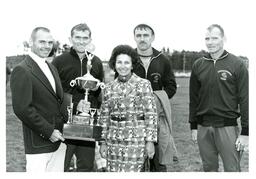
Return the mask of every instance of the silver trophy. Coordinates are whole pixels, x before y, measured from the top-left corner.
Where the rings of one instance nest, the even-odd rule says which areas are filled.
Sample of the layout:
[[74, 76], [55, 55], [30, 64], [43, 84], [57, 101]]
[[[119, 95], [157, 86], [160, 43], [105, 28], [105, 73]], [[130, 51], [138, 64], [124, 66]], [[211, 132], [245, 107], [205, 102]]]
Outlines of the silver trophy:
[[[75, 87], [73, 86], [77, 85], [85, 90], [85, 95], [84, 99], [87, 103], [88, 101], [88, 99], [89, 91], [96, 88], [97, 87], [101, 87], [99, 88], [103, 89], [105, 88], [105, 84], [99, 80], [93, 77], [90, 73], [91, 67], [92, 67], [91, 62], [91, 61], [94, 56], [91, 52], [89, 55], [87, 51], [85, 51], [85, 53], [87, 57], [88, 60], [87, 65], [87, 72], [84, 76], [78, 77], [70, 82], [70, 86]], [[85, 113], [83, 112], [78, 115], [86, 117], [92, 117], [87, 113]]]
[[[101, 136], [102, 128], [103, 127], [94, 125], [94, 115], [99, 111], [95, 108], [91, 108], [90, 106], [89, 110], [90, 114], [88, 113], [83, 112], [77, 115], [72, 115], [72, 111], [73, 105], [67, 107], [69, 118], [68, 123], [64, 125], [63, 133], [64, 137], [64, 138], [78, 140], [83, 140], [92, 141], [101, 140]], [[91, 62], [94, 56], [91, 52], [85, 51], [85, 54], [88, 60], [87, 63], [87, 72], [84, 76], [78, 77], [70, 82], [70, 86], [73, 87], [76, 85], [80, 87], [85, 90], [85, 95], [84, 100], [88, 102], [88, 99], [89, 91], [98, 87], [102, 89], [106, 88], [105, 87], [105, 84], [99, 80], [93, 77], [90, 73], [91, 67], [92, 67]]]

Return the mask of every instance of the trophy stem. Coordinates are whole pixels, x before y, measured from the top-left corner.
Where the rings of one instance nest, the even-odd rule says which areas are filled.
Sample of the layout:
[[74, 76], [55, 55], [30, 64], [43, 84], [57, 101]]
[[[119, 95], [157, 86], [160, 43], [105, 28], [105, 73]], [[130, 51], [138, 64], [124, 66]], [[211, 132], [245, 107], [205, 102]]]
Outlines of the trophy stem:
[[87, 87], [85, 90], [85, 95], [84, 100], [87, 101], [88, 101], [89, 89]]
[[[88, 101], [89, 89], [87, 88], [85, 88], [85, 95], [84, 99], [87, 103]], [[87, 113], [83, 112], [79, 114], [81, 116], [87, 117], [91, 116]]]

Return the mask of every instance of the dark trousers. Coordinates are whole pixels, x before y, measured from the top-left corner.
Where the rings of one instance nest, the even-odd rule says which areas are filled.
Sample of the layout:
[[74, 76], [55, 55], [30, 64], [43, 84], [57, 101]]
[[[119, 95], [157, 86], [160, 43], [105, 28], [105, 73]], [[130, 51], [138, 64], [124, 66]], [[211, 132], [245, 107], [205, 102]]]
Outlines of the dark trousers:
[[67, 144], [66, 156], [65, 157], [64, 170], [65, 172], [69, 170], [71, 160], [74, 154], [76, 156], [77, 160], [77, 172], [92, 172], [94, 168], [95, 150], [95, 142], [84, 142], [82, 143], [84, 144], [80, 145]]

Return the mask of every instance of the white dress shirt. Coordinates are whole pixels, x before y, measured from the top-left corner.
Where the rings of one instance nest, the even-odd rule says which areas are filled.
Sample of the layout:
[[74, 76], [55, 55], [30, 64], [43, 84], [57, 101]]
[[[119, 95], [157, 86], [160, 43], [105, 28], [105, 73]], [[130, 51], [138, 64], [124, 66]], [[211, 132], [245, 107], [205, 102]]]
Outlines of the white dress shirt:
[[56, 93], [56, 86], [54, 78], [52, 73], [51, 72], [49, 67], [47, 63], [46, 64], [46, 59], [48, 58], [42, 58], [38, 56], [34, 53], [30, 51], [29, 54], [29, 55], [38, 65], [43, 72], [44, 74], [47, 78], [51, 85], [55, 93]]

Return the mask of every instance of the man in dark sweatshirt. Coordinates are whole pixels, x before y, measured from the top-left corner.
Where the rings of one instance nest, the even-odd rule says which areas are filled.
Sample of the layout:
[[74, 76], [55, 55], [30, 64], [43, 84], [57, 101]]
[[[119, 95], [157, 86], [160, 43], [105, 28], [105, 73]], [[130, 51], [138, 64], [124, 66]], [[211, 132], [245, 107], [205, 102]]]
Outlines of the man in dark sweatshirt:
[[[99, 96], [101, 91], [100, 88], [91, 90], [89, 93], [88, 100], [90, 104], [84, 100], [85, 92], [84, 90], [77, 86], [71, 87], [70, 82], [76, 78], [85, 75], [87, 72], [87, 64], [88, 60], [86, 54], [91, 52], [87, 52], [87, 48], [91, 42], [91, 31], [87, 24], [83, 23], [77, 25], [72, 28], [71, 33], [70, 41], [72, 44], [70, 51], [66, 52], [61, 55], [56, 57], [53, 61], [53, 65], [57, 68], [63, 86], [64, 92], [68, 93], [72, 95], [74, 105], [73, 110], [74, 115], [78, 112], [88, 112], [88, 108], [89, 104], [92, 108], [99, 108], [101, 104]], [[91, 142], [87, 141], [83, 142], [79, 142], [72, 140], [66, 140], [67, 144], [67, 148], [65, 162], [65, 171], [68, 171], [70, 162], [74, 153], [77, 159], [77, 172], [88, 172], [93, 171], [94, 164], [95, 148], [95, 142]], [[94, 55], [91, 61], [91, 68], [90, 72], [93, 77], [101, 81], [103, 80], [103, 68], [101, 60], [95, 55]]]
[[[249, 127], [248, 120], [248, 71], [242, 60], [232, 54], [227, 52], [224, 48], [225, 35], [222, 27], [216, 24], [213, 24], [207, 28], [205, 39], [206, 46], [210, 54], [195, 61], [193, 65], [190, 81], [190, 97], [189, 120], [192, 133], [192, 140], [196, 143], [198, 143], [200, 155], [203, 163], [203, 167], [204, 171], [218, 171], [219, 165], [218, 158], [219, 154], [222, 159], [224, 167], [224, 171], [231, 172], [240, 171], [240, 162], [241, 154], [247, 144], [248, 146], [248, 131]], [[238, 117], [241, 121], [241, 131], [238, 127]]]
[[[140, 58], [140, 60], [133, 72], [142, 78], [148, 79], [151, 83], [153, 91], [160, 91], [164, 92], [169, 99], [170, 99], [175, 95], [177, 88], [175, 77], [169, 61], [163, 54], [163, 53], [158, 51], [152, 47], [152, 43], [155, 38], [155, 34], [153, 28], [146, 24], [138, 24], [134, 29], [134, 39], [137, 45], [136, 50]], [[167, 163], [171, 164], [173, 159], [172, 159], [171, 155], [176, 155], [176, 148], [173, 140], [171, 145], [173, 146], [175, 152], [171, 154], [169, 152], [165, 152], [163, 156], [159, 152], [164, 150], [161, 148], [170, 142], [165, 141], [161, 143], [160, 138], [160, 134], [167, 133], [171, 133], [171, 129], [167, 127], [164, 129], [158, 125], [158, 142], [154, 144], [155, 150], [155, 154], [151, 160], [150, 158], [150, 171], [155, 172], [167, 172], [167, 166], [166, 162], [162, 162], [162, 158], [170, 158], [170, 162]], [[169, 121], [165, 113], [162, 105], [158, 97], [155, 97], [156, 101], [157, 108], [158, 114], [158, 121], [164, 122]]]

